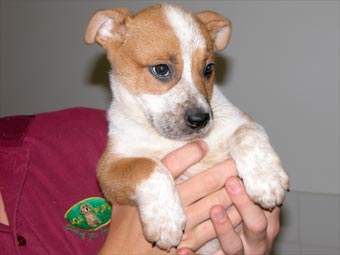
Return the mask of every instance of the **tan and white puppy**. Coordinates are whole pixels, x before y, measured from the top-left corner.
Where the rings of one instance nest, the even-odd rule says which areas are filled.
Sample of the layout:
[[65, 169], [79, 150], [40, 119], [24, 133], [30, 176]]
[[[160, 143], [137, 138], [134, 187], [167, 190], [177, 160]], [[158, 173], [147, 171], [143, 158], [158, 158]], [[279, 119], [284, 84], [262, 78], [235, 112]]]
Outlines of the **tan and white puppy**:
[[[248, 195], [257, 203], [266, 208], [272, 208], [283, 203], [285, 192], [288, 188], [288, 178], [277, 155], [272, 148], [264, 129], [228, 101], [214, 85], [214, 48], [221, 51], [227, 46], [231, 31], [231, 21], [209, 10], [194, 14], [177, 6], [165, 4], [148, 7], [135, 15], [124, 8], [98, 11], [89, 22], [85, 39], [88, 44], [96, 42], [107, 50], [107, 55], [112, 67], [111, 84], [114, 99], [108, 112], [109, 127], [107, 147], [98, 165], [98, 179], [104, 194], [111, 203], [138, 205], [145, 237], [165, 250], [179, 244], [185, 227], [186, 219], [172, 176], [160, 161], [168, 153], [190, 141], [203, 138], [209, 145], [209, 153], [200, 163], [189, 169], [179, 178], [182, 181], [230, 157], [235, 160], [239, 176], [243, 179]], [[201, 251], [210, 255], [213, 248], [207, 244]]]

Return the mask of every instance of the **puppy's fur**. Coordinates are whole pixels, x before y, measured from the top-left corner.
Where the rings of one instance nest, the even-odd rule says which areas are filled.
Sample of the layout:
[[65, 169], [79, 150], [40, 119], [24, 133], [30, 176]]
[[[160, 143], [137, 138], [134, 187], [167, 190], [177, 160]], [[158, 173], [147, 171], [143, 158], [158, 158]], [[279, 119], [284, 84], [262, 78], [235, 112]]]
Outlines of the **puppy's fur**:
[[[199, 163], [187, 170], [178, 180], [183, 181], [223, 160], [231, 157], [235, 160], [239, 176], [243, 179], [248, 195], [257, 203], [266, 208], [272, 208], [283, 203], [285, 192], [288, 188], [288, 177], [283, 168], [279, 158], [272, 148], [263, 128], [230, 103], [214, 85], [214, 49], [223, 50], [228, 44], [231, 31], [231, 24], [229, 20], [210, 10], [194, 14], [177, 6], [166, 4], [149, 7], [134, 15], [125, 8], [98, 11], [89, 22], [85, 39], [88, 44], [96, 42], [107, 50], [107, 55], [112, 67], [111, 84], [114, 99], [108, 112], [109, 128], [107, 147], [98, 165], [98, 179], [104, 194], [111, 203], [138, 205], [145, 236], [150, 241], [165, 249], [178, 245], [181, 239], [186, 219], [172, 176], [159, 160], [168, 153], [190, 141], [203, 138], [209, 145], [208, 155]], [[208, 244], [199, 251], [203, 253], [210, 254], [217, 248]]]

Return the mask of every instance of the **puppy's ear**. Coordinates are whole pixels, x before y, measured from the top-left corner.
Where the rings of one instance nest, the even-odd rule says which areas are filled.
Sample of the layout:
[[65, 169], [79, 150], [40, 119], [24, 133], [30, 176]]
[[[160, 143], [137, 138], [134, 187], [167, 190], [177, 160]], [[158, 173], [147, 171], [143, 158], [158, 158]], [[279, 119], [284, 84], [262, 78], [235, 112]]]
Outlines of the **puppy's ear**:
[[134, 15], [125, 8], [117, 8], [110, 10], [101, 10], [96, 12], [90, 20], [86, 30], [85, 39], [85, 43], [90, 44], [96, 42], [104, 48], [108, 48], [112, 43], [121, 43], [125, 40], [126, 26], [126, 22]]
[[204, 11], [202, 12], [196, 13], [195, 15], [205, 26], [209, 32], [212, 39], [214, 43], [215, 48], [220, 51], [224, 49], [228, 45], [231, 33], [231, 21], [215, 12], [209, 11]]

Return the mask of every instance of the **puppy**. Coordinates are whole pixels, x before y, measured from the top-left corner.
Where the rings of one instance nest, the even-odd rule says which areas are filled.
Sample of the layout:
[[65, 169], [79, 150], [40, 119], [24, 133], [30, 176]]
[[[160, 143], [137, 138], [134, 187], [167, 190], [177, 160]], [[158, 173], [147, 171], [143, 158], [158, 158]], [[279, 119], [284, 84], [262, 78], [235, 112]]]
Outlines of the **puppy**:
[[[229, 20], [212, 11], [205, 11], [193, 14], [177, 6], [164, 4], [148, 7], [135, 15], [124, 8], [97, 11], [88, 24], [85, 39], [87, 45], [96, 42], [105, 49], [112, 67], [111, 80], [111, 88], [113, 92], [113, 100], [107, 114], [109, 126], [107, 147], [98, 164], [97, 176], [104, 195], [112, 203], [138, 206], [145, 236], [150, 241], [157, 244], [161, 249], [171, 249], [179, 244], [185, 227], [186, 219], [172, 176], [160, 161], [166, 154], [191, 141], [202, 139], [208, 143], [209, 151], [206, 157], [199, 163], [187, 170], [179, 179], [183, 181], [221, 161], [231, 158], [236, 162], [239, 177], [242, 178], [247, 192], [254, 202], [269, 209], [282, 204], [288, 185], [288, 177], [283, 168], [279, 158], [271, 146], [264, 129], [228, 101], [214, 85], [215, 65], [214, 49], [220, 51], [227, 46], [231, 32], [231, 24]], [[199, 251], [210, 255], [216, 247], [208, 244]]]

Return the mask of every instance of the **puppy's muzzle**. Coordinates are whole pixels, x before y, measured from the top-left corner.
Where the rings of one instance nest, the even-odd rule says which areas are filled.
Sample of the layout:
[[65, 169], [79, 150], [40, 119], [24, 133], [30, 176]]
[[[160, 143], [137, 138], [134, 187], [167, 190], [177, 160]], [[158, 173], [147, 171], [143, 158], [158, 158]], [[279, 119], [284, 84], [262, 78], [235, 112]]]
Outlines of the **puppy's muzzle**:
[[206, 127], [210, 120], [210, 114], [203, 110], [199, 109], [191, 109], [186, 111], [185, 116], [184, 115], [186, 125], [191, 129], [196, 130], [202, 129], [205, 127]]

